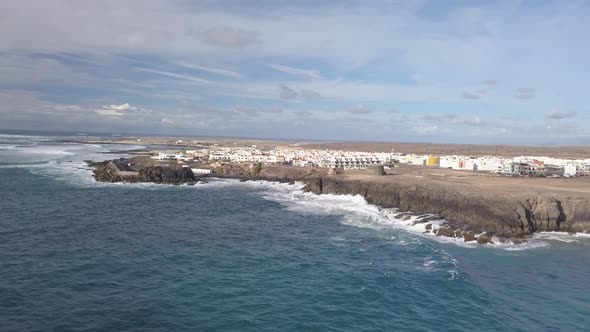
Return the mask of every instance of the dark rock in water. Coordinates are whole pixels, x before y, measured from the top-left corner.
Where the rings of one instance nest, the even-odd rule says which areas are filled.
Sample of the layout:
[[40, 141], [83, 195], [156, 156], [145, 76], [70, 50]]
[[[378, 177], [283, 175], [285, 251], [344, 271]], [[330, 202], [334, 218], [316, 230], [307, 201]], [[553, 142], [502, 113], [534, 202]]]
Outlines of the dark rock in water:
[[98, 162], [90, 160], [84, 160], [85, 163], [90, 167], [95, 167], [103, 165], [105, 165], [109, 162], [108, 161], [104, 161]]
[[136, 178], [130, 178], [124, 177], [119, 175], [116, 170], [109, 165], [109, 160], [104, 162], [89, 162], [88, 165], [96, 168], [93, 172], [96, 181], [103, 182], [112, 182], [110, 183], [119, 182], [136, 182]]
[[443, 227], [444, 228], [440, 228], [436, 231], [436, 235], [439, 236], [451, 237], [451, 238], [455, 237], [455, 231], [449, 228]]
[[428, 223], [430, 224], [425, 225], [425, 229], [428, 230], [432, 230], [432, 224]]
[[491, 236], [487, 234], [481, 234], [477, 239], [478, 244], [488, 244], [488, 243], [492, 244], [494, 243], [492, 240], [492, 236]]
[[[556, 194], [533, 194], [526, 192], [503, 195], [474, 189], [465, 191], [426, 182], [422, 184], [407, 181], [383, 180], [385, 178], [353, 179], [337, 176], [324, 176], [315, 170], [293, 167], [248, 166], [228, 163], [212, 169], [215, 176], [253, 180], [261, 180], [285, 182], [305, 181], [304, 191], [319, 194], [350, 195], [360, 195], [369, 203], [386, 209], [397, 208], [394, 219], [407, 221], [417, 216], [415, 223], [429, 223], [431, 230], [434, 220], [444, 220], [446, 224], [436, 235], [463, 238], [466, 242], [474, 241], [483, 244], [492, 242], [491, 233], [499, 239], [524, 238], [541, 231], [582, 232], [590, 231], [590, 212], [588, 200], [583, 197], [572, 197]], [[95, 167], [94, 175], [97, 181], [112, 182], [148, 182], [176, 184], [195, 181], [195, 175], [188, 168], [148, 166], [136, 174], [137, 164], [131, 170], [125, 169], [126, 161], [122, 159], [120, 163], [113, 161], [99, 162], [88, 161], [89, 166]], [[476, 238], [475, 234], [489, 232]], [[109, 162], [118, 167], [109, 166]], [[461, 233], [454, 233], [458, 228]]]
[[98, 162], [87, 161], [88, 165], [95, 168], [93, 172], [96, 181], [103, 182], [146, 182], [166, 184], [173, 184], [190, 183], [196, 180], [195, 176], [191, 169], [187, 167], [173, 166], [151, 166], [145, 167], [138, 172], [131, 171], [126, 168], [127, 160], [123, 158], [118, 160]]
[[416, 217], [417, 219], [413, 222], [413, 226], [414, 225], [422, 223], [426, 223], [434, 220], [441, 219], [434, 216], [428, 215], [423, 215]]
[[438, 220], [440, 220], [440, 217], [430, 215], [421, 218], [416, 222], [419, 223], [424, 223], [433, 221]]
[[[390, 181], [349, 179], [334, 177], [322, 177], [315, 179], [308, 179], [303, 190], [317, 194], [362, 195], [368, 203], [385, 208], [397, 208], [396, 219], [406, 220], [410, 218], [406, 213], [411, 211], [418, 215], [433, 214], [448, 222], [450, 228], [469, 231], [476, 234], [486, 232], [493, 234], [500, 238], [522, 238], [541, 231], [581, 232], [590, 230], [590, 205], [585, 197], [578, 197], [555, 194], [545, 194], [533, 195], [526, 192], [503, 195], [475, 189], [469, 193], [429, 183], [420, 184]], [[488, 243], [492, 239], [484, 236], [479, 242]]]
[[474, 233], [466, 231], [465, 230], [462, 234], [465, 242], [468, 242], [477, 241], [477, 238]]
[[194, 174], [190, 168], [178, 167], [173, 167], [151, 166], [152, 167], [147, 167], [140, 170], [138, 176], [139, 182], [147, 182], [158, 183], [175, 184], [191, 182], [195, 182], [195, 178]]

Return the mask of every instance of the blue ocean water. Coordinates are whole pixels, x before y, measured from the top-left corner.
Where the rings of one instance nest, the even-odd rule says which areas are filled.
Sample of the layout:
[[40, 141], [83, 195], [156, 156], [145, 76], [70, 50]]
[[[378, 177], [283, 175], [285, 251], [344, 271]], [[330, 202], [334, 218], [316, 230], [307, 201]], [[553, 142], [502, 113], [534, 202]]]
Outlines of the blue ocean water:
[[219, 180], [195, 186], [96, 184], [82, 160], [113, 158], [103, 152], [126, 149], [122, 146], [105, 146], [55, 142], [56, 137], [0, 135], [0, 331], [365, 331], [590, 331], [590, 238], [560, 234], [542, 234], [525, 246], [480, 247], [441, 241], [384, 220], [378, 208], [367, 205], [360, 197], [304, 195], [295, 185]]

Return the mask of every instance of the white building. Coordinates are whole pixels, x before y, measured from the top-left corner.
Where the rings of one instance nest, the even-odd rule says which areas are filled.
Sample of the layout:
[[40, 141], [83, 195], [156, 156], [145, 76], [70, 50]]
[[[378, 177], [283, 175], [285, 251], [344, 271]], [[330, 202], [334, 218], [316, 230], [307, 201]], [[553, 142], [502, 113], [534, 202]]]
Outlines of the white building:
[[211, 170], [209, 169], [203, 169], [195, 168], [191, 168], [191, 171], [195, 174], [211, 174]]
[[162, 161], [166, 160], [175, 161], [181, 160], [179, 161], [189, 161], [193, 159], [183, 154], [177, 154], [163, 153], [159, 153], [157, 157], [152, 157], [153, 159], [157, 159]]

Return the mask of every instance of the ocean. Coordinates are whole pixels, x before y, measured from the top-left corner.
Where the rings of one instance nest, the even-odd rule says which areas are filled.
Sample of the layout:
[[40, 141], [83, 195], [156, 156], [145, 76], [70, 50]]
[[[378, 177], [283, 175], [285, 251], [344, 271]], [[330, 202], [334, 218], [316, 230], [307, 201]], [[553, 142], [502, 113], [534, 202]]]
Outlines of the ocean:
[[307, 194], [300, 190], [301, 185], [223, 180], [188, 186], [96, 183], [83, 160], [111, 159], [139, 147], [119, 145], [100, 145], [60, 142], [73, 137], [1, 134], [0, 141], [0, 331], [453, 331], [590, 331], [590, 237], [543, 232], [524, 245], [479, 246], [427, 235], [405, 223], [384, 217], [384, 211], [357, 197]]

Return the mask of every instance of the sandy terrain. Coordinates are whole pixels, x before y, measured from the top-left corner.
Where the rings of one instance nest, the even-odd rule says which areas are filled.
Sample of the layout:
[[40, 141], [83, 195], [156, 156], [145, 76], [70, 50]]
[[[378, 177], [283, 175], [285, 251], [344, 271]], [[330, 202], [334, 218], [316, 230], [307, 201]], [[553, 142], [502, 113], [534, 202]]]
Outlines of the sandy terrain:
[[568, 195], [590, 198], [590, 177], [581, 177], [568, 179], [564, 178], [536, 178], [499, 176], [485, 172], [459, 171], [447, 169], [415, 167], [404, 167], [394, 168], [389, 171], [393, 175], [383, 176], [376, 176], [368, 175], [366, 171], [360, 170], [343, 172], [342, 176], [352, 179], [389, 182], [414, 183], [424, 185], [446, 186], [453, 189], [468, 193], [473, 192], [496, 194], [508, 193], [529, 194], [545, 194], [557, 192]]

